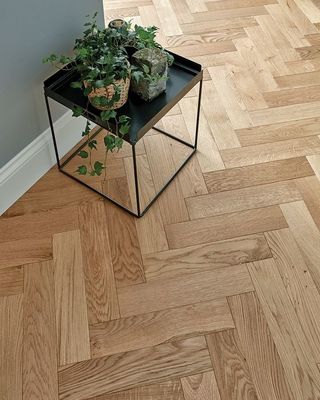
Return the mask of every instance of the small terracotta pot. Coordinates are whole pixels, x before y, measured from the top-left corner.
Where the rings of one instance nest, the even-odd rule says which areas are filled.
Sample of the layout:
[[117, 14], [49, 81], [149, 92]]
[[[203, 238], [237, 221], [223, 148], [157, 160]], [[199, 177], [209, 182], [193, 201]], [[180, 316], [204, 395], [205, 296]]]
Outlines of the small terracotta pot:
[[124, 20], [119, 18], [120, 19], [115, 19], [110, 21], [108, 25], [109, 28], [113, 28], [118, 29], [122, 27], [125, 23], [125, 21]]

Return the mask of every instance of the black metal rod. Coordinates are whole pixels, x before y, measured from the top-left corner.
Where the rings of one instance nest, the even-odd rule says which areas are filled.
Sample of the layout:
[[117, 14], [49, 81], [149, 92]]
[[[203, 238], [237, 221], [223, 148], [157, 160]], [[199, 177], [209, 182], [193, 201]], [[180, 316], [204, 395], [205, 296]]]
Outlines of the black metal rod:
[[151, 128], [173, 139], [193, 149], [194, 149], [194, 145], [185, 141], [184, 140], [177, 137], [159, 128], [155, 127]]
[[84, 182], [78, 178], [65, 171], [62, 169], [60, 169], [60, 173], [61, 172], [67, 176], [74, 180], [93, 191], [114, 204], [127, 212], [132, 215], [136, 217], [140, 217], [142, 215], [139, 215], [128, 208], [127, 208], [121, 204], [111, 198], [107, 196], [102, 192], [99, 191], [93, 187]]
[[196, 152], [196, 148], [195, 150], [194, 148], [192, 152], [181, 165], [178, 169], [167, 182], [163, 187], [149, 203], [145, 208], [141, 214], [140, 213], [139, 217], [142, 217], [148, 210], [152, 205], [158, 198], [162, 193], [169, 185], [177, 175], [188, 162]]
[[200, 119], [201, 105], [202, 89], [203, 79], [201, 79], [199, 85], [198, 103], [197, 116], [196, 122], [196, 126], [195, 141], [194, 148], [197, 149], [198, 138], [199, 124]]
[[96, 137], [103, 129], [101, 126], [91, 137], [90, 135], [90, 139], [87, 139], [84, 143], [79, 146], [66, 160], [61, 164], [61, 168], [63, 168], [67, 163], [73, 159], [75, 155], [79, 153], [79, 151], [83, 149], [89, 142], [90, 141]]
[[54, 128], [51, 114], [50, 107], [47, 95], [46, 96], [46, 92], [44, 95], [47, 109], [48, 117], [52, 135], [54, 147], [55, 153], [56, 158], [59, 169], [61, 168], [60, 164], [60, 160], [58, 150], [57, 144], [55, 136]]
[[136, 157], [135, 144], [133, 144], [132, 147], [133, 162], [134, 172], [134, 178], [136, 195], [137, 211], [137, 213], [139, 217], [141, 216], [140, 209], [140, 205], [139, 186], [137, 169]]

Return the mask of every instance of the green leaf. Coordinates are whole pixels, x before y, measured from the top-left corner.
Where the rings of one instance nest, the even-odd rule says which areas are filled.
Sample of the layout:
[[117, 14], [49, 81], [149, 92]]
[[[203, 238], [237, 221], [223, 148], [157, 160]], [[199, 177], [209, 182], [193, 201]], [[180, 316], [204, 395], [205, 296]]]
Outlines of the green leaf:
[[126, 135], [129, 131], [130, 130], [130, 126], [127, 122], [127, 124], [121, 125], [119, 129], [119, 131], [122, 135]]
[[137, 83], [139, 83], [140, 79], [143, 78], [143, 72], [141, 71], [135, 71], [133, 72], [132, 73], [132, 79]]
[[119, 117], [119, 121], [121, 124], [124, 123], [128, 122], [130, 119], [131, 118], [126, 115], [122, 115]]
[[110, 101], [107, 97], [103, 96], [100, 96], [100, 106], [104, 107], [109, 106]]
[[87, 136], [90, 132], [90, 122], [91, 121], [87, 120], [85, 129], [82, 133], [82, 137]]
[[82, 88], [82, 82], [71, 82], [70, 87], [75, 88]]
[[89, 148], [91, 149], [95, 148], [93, 149], [97, 149], [97, 141], [95, 140], [91, 140], [88, 144]]
[[77, 154], [82, 158], [88, 158], [88, 152], [84, 150], [81, 151]]
[[83, 112], [84, 111], [82, 107], [78, 106], [76, 106], [73, 108], [73, 112], [72, 116], [77, 117], [81, 116]]
[[149, 74], [150, 73], [150, 69], [147, 65], [143, 64], [142, 67], [145, 74]]
[[94, 165], [94, 170], [97, 175], [100, 176], [104, 168], [102, 163], [98, 161], [96, 161]]
[[105, 80], [96, 80], [93, 84], [94, 87], [97, 88], [103, 88], [105, 86], [104, 81]]
[[81, 166], [79, 166], [76, 172], [80, 174], [81, 175], [86, 175], [87, 173], [87, 167], [83, 165]]
[[115, 137], [115, 146], [118, 150], [118, 151], [122, 148], [123, 144], [123, 139], [119, 137]]
[[91, 97], [91, 101], [94, 106], [98, 106], [98, 108], [101, 104], [100, 105], [101, 101], [101, 97], [97, 96], [96, 96], [92, 98]]
[[102, 111], [100, 115], [102, 120], [104, 121], [108, 121], [112, 118], [115, 118], [116, 116], [116, 111], [112, 110], [105, 110], [107, 111]]
[[56, 62], [58, 58], [57, 55], [53, 54], [50, 55], [50, 56], [43, 58], [42, 62], [44, 63], [48, 63], [48, 62], [52, 63]]
[[62, 55], [61, 54], [59, 62], [62, 64], [66, 64], [70, 62], [71, 60], [69, 57]]
[[115, 136], [110, 134], [106, 136], [105, 135], [104, 140], [105, 146], [108, 151], [113, 151], [113, 150], [115, 147]]
[[87, 86], [89, 87], [86, 87], [83, 91], [84, 96], [88, 96], [91, 92], [92, 91], [92, 87], [91, 86]]

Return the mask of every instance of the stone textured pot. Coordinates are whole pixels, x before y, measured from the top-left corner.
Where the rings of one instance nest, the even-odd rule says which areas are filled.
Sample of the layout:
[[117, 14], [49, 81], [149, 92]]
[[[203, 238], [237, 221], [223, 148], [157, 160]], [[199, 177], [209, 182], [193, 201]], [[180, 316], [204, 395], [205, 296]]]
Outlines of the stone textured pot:
[[160, 49], [154, 48], [145, 48], [134, 53], [131, 60], [132, 64], [142, 71], [146, 69], [148, 70], [148, 74], [140, 78], [137, 83], [133, 78], [131, 81], [131, 91], [135, 93], [145, 101], [151, 101], [154, 99], [166, 90], [166, 86], [168, 73], [168, 69], [167, 58]]

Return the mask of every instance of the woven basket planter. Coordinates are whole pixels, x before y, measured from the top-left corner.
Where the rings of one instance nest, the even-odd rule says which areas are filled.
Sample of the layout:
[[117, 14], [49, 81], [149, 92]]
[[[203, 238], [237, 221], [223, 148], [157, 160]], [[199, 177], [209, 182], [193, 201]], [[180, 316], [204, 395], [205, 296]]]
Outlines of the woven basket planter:
[[[123, 79], [114, 81], [114, 84], [101, 88], [96, 88], [91, 91], [88, 96], [90, 103], [97, 109], [102, 110], [117, 109], [121, 107], [126, 103], [128, 99], [128, 95], [130, 84], [130, 78]], [[97, 106], [92, 104], [92, 100], [97, 96], [102, 97], [102, 96], [110, 99], [114, 96], [115, 90], [114, 85], [120, 87], [120, 99], [111, 106], [113, 107], [107, 107]], [[86, 82], [83, 83], [86, 88], [88, 86]]]

